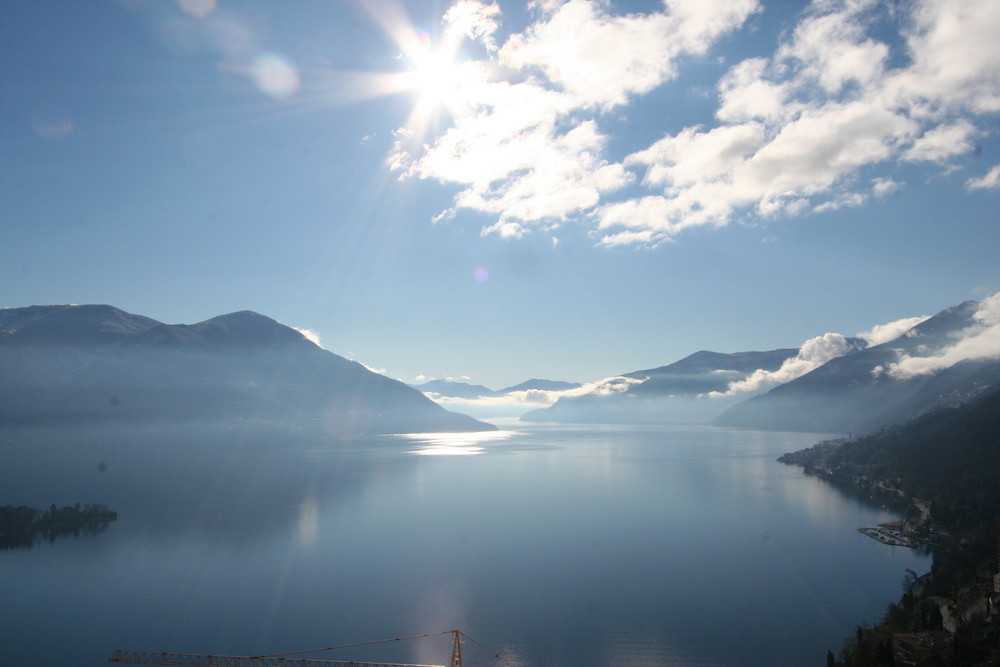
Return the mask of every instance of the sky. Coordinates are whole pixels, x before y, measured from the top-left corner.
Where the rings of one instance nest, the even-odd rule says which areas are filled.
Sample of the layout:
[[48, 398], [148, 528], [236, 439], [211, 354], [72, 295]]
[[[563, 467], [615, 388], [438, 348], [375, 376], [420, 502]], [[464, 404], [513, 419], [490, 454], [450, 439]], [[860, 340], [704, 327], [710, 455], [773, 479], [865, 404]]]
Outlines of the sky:
[[325, 348], [408, 383], [449, 377], [498, 389], [532, 378], [585, 382], [670, 363], [701, 349], [725, 352], [843, 345], [840, 338], [1000, 292], [1000, 3], [990, 0], [760, 2], [753, 0], [454, 2], [439, 0], [298, 0], [294, 3], [241, 0], [9, 0], [0, 6], [0, 306], [103, 302], [168, 323], [191, 324], [232, 311], [250, 309], [314, 334]]

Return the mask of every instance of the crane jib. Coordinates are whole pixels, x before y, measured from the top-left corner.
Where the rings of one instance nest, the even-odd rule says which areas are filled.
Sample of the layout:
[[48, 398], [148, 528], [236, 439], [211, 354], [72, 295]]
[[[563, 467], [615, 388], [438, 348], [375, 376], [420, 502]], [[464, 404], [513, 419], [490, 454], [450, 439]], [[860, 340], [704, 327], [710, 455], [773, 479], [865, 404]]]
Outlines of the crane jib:
[[440, 665], [420, 665], [380, 662], [339, 661], [315, 659], [301, 659], [274, 657], [229, 656], [136, 651], [116, 650], [108, 661], [115, 663], [148, 664], [157, 665], [175, 665], [191, 667], [360, 667], [444, 667]]
[[295, 658], [289, 656], [339, 649], [351, 648], [448, 635], [452, 635], [452, 651], [450, 667], [463, 667], [462, 649], [463, 637], [483, 649], [487, 648], [458, 629], [446, 631], [336, 646], [259, 656], [241, 656], [117, 650], [108, 661], [114, 663], [148, 664], [157, 665], [173, 665], [187, 667], [445, 667], [441, 665], [424, 665], [381, 662], [373, 662]]

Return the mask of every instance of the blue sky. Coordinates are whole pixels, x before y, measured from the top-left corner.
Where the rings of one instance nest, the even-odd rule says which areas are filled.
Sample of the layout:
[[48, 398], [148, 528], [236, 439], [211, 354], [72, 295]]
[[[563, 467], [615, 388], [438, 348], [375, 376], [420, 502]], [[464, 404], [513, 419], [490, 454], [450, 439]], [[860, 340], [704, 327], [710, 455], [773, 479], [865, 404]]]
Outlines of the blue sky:
[[405, 381], [452, 376], [499, 389], [531, 377], [584, 381], [666, 364], [703, 348], [724, 352], [791, 347], [831, 331], [852, 335], [878, 324], [932, 313], [964, 299], [982, 299], [1000, 290], [1000, 141], [996, 135], [1000, 98], [1000, 5], [990, 0], [904, 2], [604, 1], [473, 2], [174, 0], [92, 1], [12, 0], [0, 10], [0, 307], [50, 303], [107, 303], [170, 323], [191, 323], [246, 308], [318, 334], [324, 347]]

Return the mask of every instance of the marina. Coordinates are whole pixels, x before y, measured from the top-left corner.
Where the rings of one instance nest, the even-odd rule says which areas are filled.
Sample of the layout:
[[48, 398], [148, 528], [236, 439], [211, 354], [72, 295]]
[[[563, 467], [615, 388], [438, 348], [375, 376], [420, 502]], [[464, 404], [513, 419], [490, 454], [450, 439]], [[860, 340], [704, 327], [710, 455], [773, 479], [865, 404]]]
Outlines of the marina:
[[915, 540], [905, 535], [898, 524], [881, 524], [875, 527], [863, 527], [856, 529], [861, 533], [882, 543], [894, 546], [901, 546], [911, 548], [915, 548], [919, 545]]

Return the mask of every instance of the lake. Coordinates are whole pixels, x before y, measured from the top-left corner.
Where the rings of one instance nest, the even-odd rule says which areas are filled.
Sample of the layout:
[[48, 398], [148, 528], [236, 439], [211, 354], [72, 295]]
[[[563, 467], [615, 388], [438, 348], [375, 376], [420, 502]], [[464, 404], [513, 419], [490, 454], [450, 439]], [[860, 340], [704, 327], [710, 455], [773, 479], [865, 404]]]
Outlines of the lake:
[[[486, 434], [377, 437], [351, 441], [194, 427], [0, 432], [0, 504], [104, 503], [122, 515], [100, 532], [0, 552], [0, 665], [102, 665], [115, 649], [246, 655], [263, 655], [459, 629], [483, 645], [464, 644], [465, 664], [526, 666], [633, 665], [822, 665], [862, 621], [875, 622], [899, 596], [906, 568], [922, 573], [931, 565], [927, 554], [880, 544], [855, 530], [898, 518], [774, 459], [827, 437], [821, 434], [775, 433], [696, 426], [623, 427], [509, 424], [509, 430]], [[440, 636], [294, 657], [446, 664], [451, 654], [450, 636]]]

